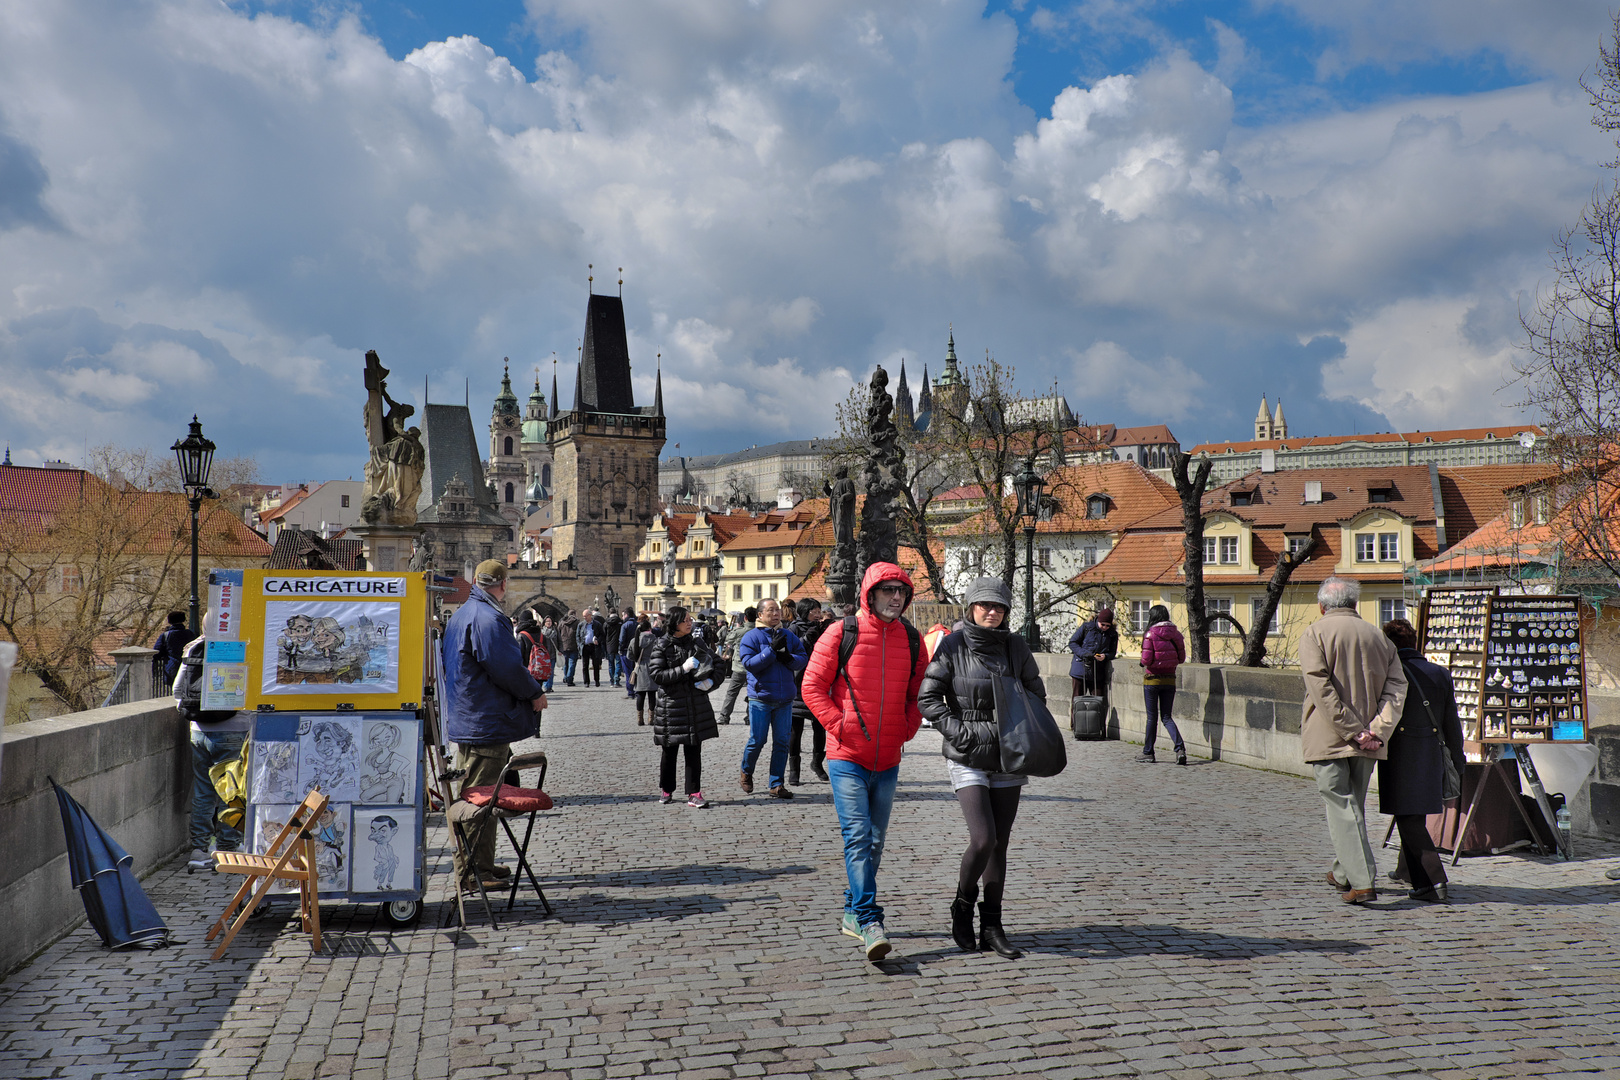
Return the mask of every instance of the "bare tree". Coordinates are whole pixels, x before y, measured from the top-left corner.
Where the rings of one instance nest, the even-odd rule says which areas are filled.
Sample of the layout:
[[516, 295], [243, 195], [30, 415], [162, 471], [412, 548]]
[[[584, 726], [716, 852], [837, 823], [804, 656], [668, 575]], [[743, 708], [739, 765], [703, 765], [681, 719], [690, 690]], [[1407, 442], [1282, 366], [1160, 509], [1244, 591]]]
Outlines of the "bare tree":
[[1267, 654], [1266, 640], [1270, 626], [1293, 572], [1309, 558], [1317, 543], [1316, 537], [1311, 536], [1297, 550], [1284, 550], [1279, 556], [1266, 587], [1265, 599], [1254, 617], [1253, 625], [1249, 628], [1239, 663], [1241, 667], [1261, 667]]
[[1181, 451], [1172, 459], [1171, 472], [1182, 508], [1184, 539], [1184, 585], [1188, 624], [1189, 658], [1194, 663], [1209, 663], [1209, 632], [1210, 616], [1206, 609], [1203, 572], [1204, 560], [1204, 522], [1202, 501], [1207, 489], [1213, 463], [1209, 457], [1201, 455], [1195, 468], [1191, 464], [1191, 455]]

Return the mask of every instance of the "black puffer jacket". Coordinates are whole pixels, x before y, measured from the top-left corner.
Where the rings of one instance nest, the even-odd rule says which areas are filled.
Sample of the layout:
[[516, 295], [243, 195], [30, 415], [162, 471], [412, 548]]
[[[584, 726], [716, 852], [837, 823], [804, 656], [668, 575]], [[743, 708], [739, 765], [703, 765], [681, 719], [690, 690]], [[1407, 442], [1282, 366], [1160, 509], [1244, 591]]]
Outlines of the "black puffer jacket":
[[1023, 638], [1003, 630], [990, 630], [969, 624], [942, 639], [926, 671], [917, 699], [921, 712], [941, 731], [943, 756], [968, 767], [989, 771], [1000, 770], [1000, 751], [994, 705], [992, 675], [1014, 674], [1030, 692], [1045, 701], [1045, 690], [1036, 661]]
[[[788, 629], [804, 644], [807, 656], [813, 653], [816, 641], [828, 625], [824, 622], [794, 621]], [[804, 675], [804, 668], [794, 673], [795, 683], [801, 689], [792, 703], [792, 714], [795, 719], [808, 723], [814, 721], [814, 717], [802, 697], [802, 686]]]
[[687, 659], [696, 655], [701, 665], [709, 653], [689, 634], [676, 638], [666, 634], [653, 640], [647, 662], [649, 676], [656, 689], [653, 711], [654, 743], [658, 745], [695, 744], [719, 736], [708, 694], [693, 686], [697, 673], [682, 670]]

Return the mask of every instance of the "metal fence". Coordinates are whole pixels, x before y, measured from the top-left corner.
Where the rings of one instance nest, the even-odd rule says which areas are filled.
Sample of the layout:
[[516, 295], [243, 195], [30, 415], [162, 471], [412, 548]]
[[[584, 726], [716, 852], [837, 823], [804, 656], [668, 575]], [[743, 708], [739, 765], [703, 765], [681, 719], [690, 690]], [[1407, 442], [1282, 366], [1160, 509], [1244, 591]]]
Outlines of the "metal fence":
[[161, 655], [152, 655], [127, 659], [119, 656], [113, 685], [101, 704], [102, 708], [143, 700], [151, 700], [169, 695], [171, 691], [164, 672], [164, 661]]

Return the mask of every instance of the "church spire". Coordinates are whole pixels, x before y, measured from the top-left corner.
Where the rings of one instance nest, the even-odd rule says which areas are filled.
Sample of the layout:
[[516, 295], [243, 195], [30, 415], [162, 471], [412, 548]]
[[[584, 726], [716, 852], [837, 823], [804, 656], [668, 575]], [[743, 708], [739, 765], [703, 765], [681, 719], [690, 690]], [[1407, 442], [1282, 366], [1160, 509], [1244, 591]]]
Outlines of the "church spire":
[[554, 420], [557, 418], [559, 410], [558, 400], [557, 371], [557, 364], [555, 354], [553, 353], [554, 366], [552, 387], [550, 401], [550, 406], [549, 419]]
[[654, 416], [663, 418], [664, 412], [661, 378], [661, 352], [657, 356], [657, 369], [655, 387]]

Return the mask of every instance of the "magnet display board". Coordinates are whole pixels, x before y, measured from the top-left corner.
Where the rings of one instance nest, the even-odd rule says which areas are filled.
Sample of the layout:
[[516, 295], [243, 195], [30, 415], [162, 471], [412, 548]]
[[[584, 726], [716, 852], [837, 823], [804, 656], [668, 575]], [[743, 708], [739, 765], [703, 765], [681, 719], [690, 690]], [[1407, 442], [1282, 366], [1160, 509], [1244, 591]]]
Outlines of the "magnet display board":
[[1478, 742], [1479, 736], [1487, 637], [1490, 624], [1490, 609], [1496, 588], [1430, 589], [1424, 598], [1419, 621], [1420, 649], [1426, 660], [1448, 669], [1451, 674], [1465, 739]]
[[244, 572], [237, 629], [247, 664], [246, 709], [288, 711], [415, 709], [422, 700], [429, 595], [425, 573], [249, 570]]
[[1579, 597], [1575, 595], [1499, 595], [1492, 597], [1483, 688], [1482, 726], [1476, 741], [1490, 743], [1586, 742], [1588, 713]]

